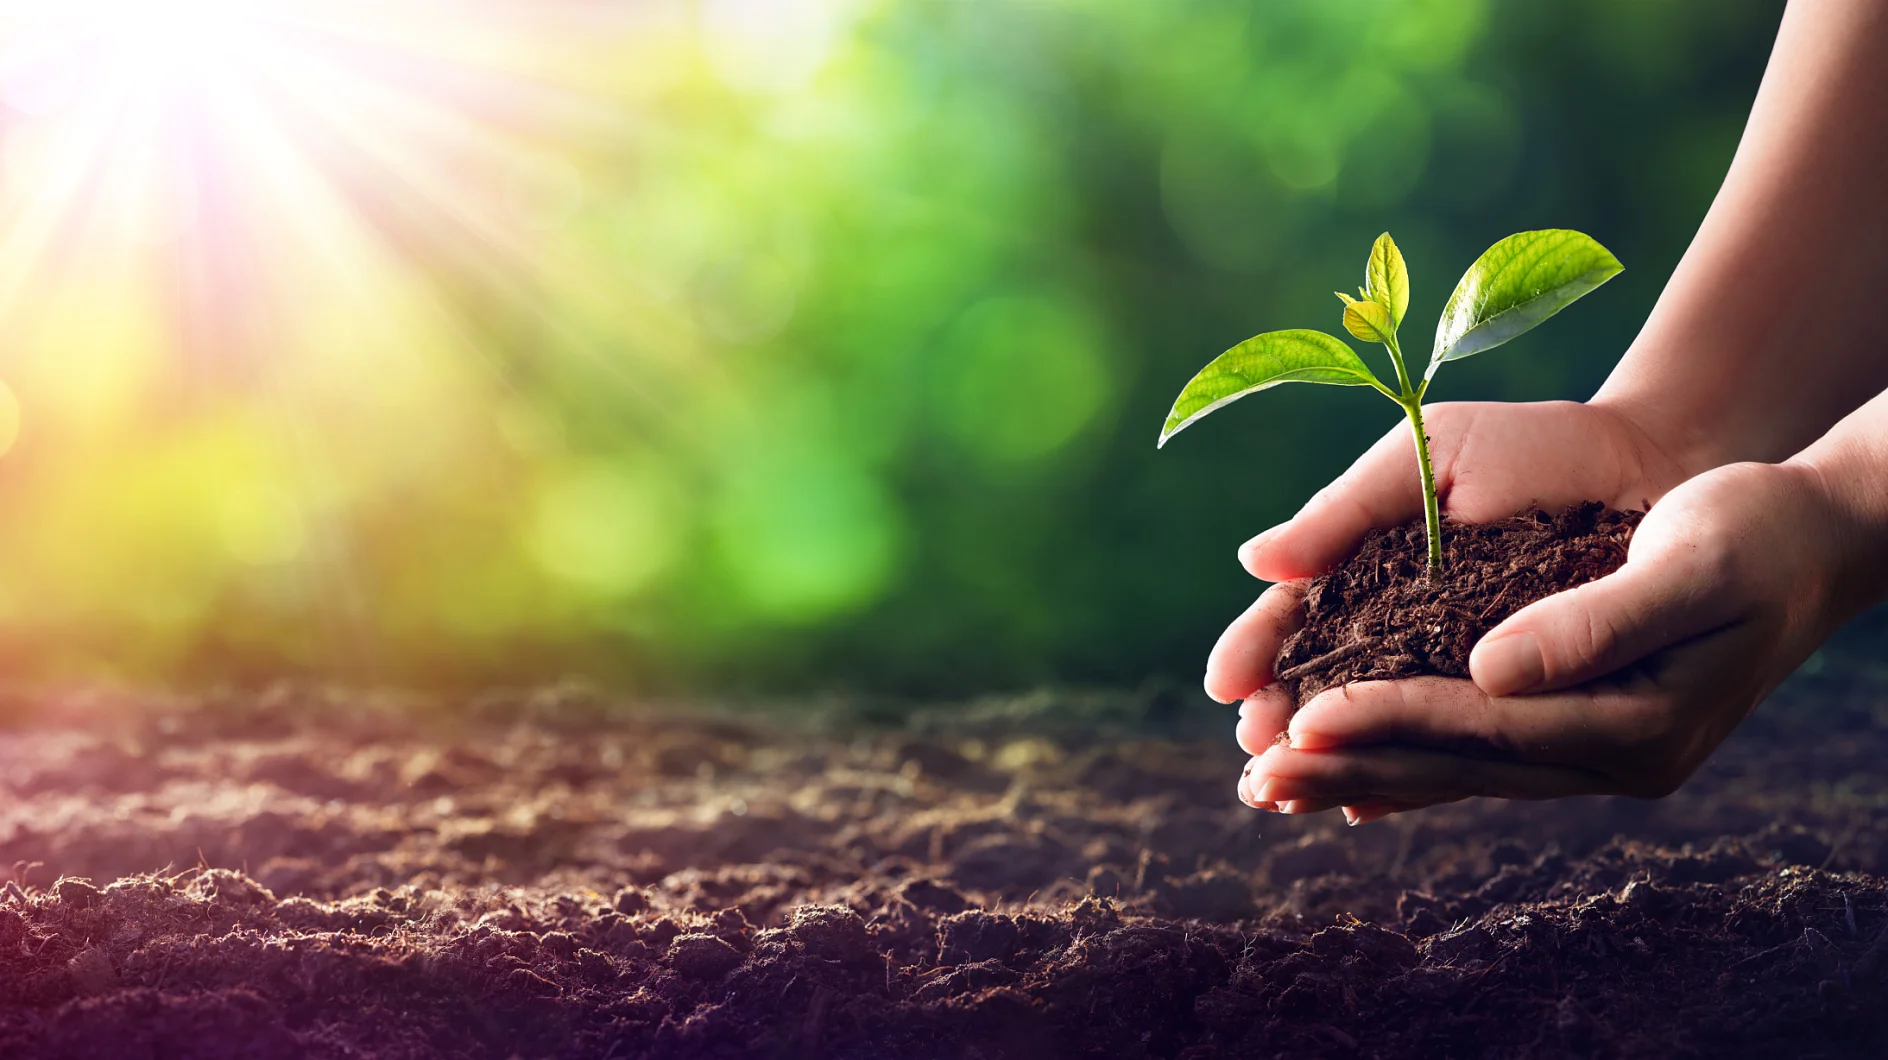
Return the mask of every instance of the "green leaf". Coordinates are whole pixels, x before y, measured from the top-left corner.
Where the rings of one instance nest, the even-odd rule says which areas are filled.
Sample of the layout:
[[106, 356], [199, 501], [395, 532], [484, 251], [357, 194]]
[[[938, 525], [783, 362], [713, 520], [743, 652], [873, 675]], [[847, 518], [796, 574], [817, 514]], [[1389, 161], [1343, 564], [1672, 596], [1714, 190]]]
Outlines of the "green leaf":
[[1308, 382], [1341, 385], [1367, 385], [1385, 389], [1361, 359], [1339, 338], [1313, 330], [1288, 330], [1261, 334], [1243, 342], [1215, 358], [1184, 387], [1164, 424], [1158, 443], [1161, 447], [1175, 434], [1212, 411], [1249, 394], [1286, 382]]
[[1396, 326], [1389, 309], [1374, 301], [1352, 301], [1347, 304], [1343, 312], [1343, 322], [1347, 330], [1355, 337], [1368, 341], [1389, 344], [1393, 342]]
[[1405, 260], [1389, 233], [1385, 232], [1378, 237], [1372, 247], [1366, 269], [1366, 283], [1363, 289], [1365, 298], [1382, 306], [1392, 315], [1392, 332], [1405, 318], [1409, 301], [1409, 279]]
[[1621, 263], [1605, 248], [1583, 233], [1569, 230], [1542, 230], [1514, 234], [1490, 247], [1464, 274], [1443, 311], [1425, 381], [1432, 378], [1440, 364], [1492, 349], [1528, 331], [1622, 271]]

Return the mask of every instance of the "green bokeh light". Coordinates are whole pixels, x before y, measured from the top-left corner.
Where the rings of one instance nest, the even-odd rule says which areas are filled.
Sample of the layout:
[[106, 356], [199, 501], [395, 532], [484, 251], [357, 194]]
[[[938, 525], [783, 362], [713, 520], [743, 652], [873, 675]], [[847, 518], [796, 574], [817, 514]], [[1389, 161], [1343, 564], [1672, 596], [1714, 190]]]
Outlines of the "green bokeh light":
[[985, 300], [967, 309], [947, 330], [936, 355], [937, 365], [929, 388], [936, 398], [941, 426], [969, 455], [992, 464], [1032, 461], [1052, 453], [1073, 441], [1104, 407], [1112, 379], [1111, 365], [1100, 349], [1102, 341], [1089, 310], [1046, 298], [1010, 296]]
[[755, 609], [758, 618], [794, 625], [816, 622], [872, 602], [894, 576], [904, 543], [897, 507], [873, 476], [835, 453], [789, 447], [757, 456], [730, 479], [714, 510], [717, 553], [740, 594], [739, 603]]

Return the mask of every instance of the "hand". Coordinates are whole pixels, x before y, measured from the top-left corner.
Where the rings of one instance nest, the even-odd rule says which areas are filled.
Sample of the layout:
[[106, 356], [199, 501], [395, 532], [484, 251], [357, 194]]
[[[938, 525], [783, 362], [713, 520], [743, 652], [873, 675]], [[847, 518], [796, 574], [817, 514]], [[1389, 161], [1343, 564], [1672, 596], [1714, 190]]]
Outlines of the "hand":
[[[1594, 498], [1622, 508], [1642, 508], [1688, 477], [1688, 469], [1662, 451], [1630, 418], [1601, 404], [1549, 403], [1443, 403], [1426, 410], [1438, 485], [1446, 516], [1473, 523], [1507, 517], [1532, 504], [1548, 509]], [[1421, 516], [1421, 496], [1414, 451], [1406, 427], [1391, 430], [1344, 475], [1312, 499], [1296, 517], [1248, 542], [1240, 551], [1242, 563], [1257, 577], [1278, 582], [1226, 630], [1209, 660], [1205, 690], [1223, 703], [1245, 698], [1239, 731], [1242, 744], [1255, 754], [1285, 728], [1294, 704], [1272, 684], [1272, 664], [1283, 641], [1297, 626], [1303, 579], [1326, 570], [1351, 552], [1371, 528], [1396, 525]]]
[[1249, 803], [1286, 801], [1296, 813], [1344, 804], [1353, 823], [1401, 810], [1480, 795], [1532, 799], [1600, 793], [1658, 797], [1675, 790], [1767, 693], [1830, 632], [1844, 529], [1816, 474], [1796, 465], [1736, 464], [1706, 472], [1659, 500], [1633, 537], [1627, 563], [1614, 574], [1530, 605], [1491, 631], [1470, 655], [1472, 682], [1441, 678], [1362, 683], [1323, 692], [1289, 719], [1289, 743], [1269, 746], [1271, 721], [1252, 727], [1265, 710], [1247, 710], [1240, 741], [1256, 757], [1240, 790]]

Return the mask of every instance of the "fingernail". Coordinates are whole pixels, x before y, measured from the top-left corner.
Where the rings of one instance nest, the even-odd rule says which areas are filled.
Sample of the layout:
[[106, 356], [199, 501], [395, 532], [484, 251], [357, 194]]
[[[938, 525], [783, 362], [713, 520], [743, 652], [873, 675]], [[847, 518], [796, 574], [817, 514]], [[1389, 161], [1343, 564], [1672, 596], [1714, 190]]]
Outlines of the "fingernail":
[[1518, 632], [1482, 642], [1476, 646], [1471, 655], [1471, 672], [1476, 683], [1490, 696], [1504, 696], [1525, 692], [1541, 684], [1545, 676], [1544, 660], [1537, 638], [1530, 632]]
[[1274, 808], [1269, 800], [1263, 799], [1253, 789], [1253, 765], [1248, 762], [1237, 785], [1238, 796], [1241, 801], [1256, 809], [1269, 810]]
[[1251, 566], [1269, 541], [1275, 537], [1288, 524], [1281, 524], [1271, 528], [1248, 540], [1238, 549], [1238, 558], [1242, 566]]
[[1338, 746], [1341, 741], [1316, 732], [1294, 728], [1287, 731], [1289, 746], [1295, 750], [1322, 750]]
[[1282, 529], [1285, 524], [1279, 524], [1268, 529], [1251, 538], [1241, 546], [1240, 551], [1243, 554], [1261, 549], [1267, 541], [1274, 537]]
[[[1277, 778], [1273, 778], [1264, 782], [1254, 793], [1254, 802], [1282, 803], [1302, 797], [1290, 781]], [[1281, 806], [1281, 812], [1291, 812], [1284, 810]]]

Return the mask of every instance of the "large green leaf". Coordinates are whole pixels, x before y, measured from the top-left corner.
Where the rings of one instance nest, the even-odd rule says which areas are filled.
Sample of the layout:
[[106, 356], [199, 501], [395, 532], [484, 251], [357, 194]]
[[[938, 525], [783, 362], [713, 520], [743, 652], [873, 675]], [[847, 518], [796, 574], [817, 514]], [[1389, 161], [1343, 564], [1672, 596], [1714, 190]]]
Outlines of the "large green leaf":
[[1622, 265], [1607, 249], [1583, 233], [1569, 230], [1543, 230], [1518, 233], [1496, 243], [1467, 270], [1448, 301], [1438, 325], [1434, 351], [1424, 377], [1430, 379], [1441, 364], [1486, 351], [1521, 335], [1621, 272]]
[[1373, 245], [1367, 265], [1365, 291], [1366, 296], [1389, 311], [1393, 319], [1393, 328], [1400, 325], [1406, 314], [1410, 296], [1408, 272], [1404, 258], [1388, 232], [1379, 236]]
[[1341, 385], [1374, 385], [1381, 388], [1381, 384], [1349, 346], [1334, 336], [1313, 330], [1287, 330], [1262, 334], [1247, 340], [1215, 358], [1184, 387], [1162, 429], [1158, 444], [1162, 446], [1175, 434], [1212, 411], [1243, 396], [1286, 382], [1308, 382]]

